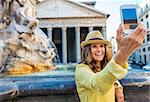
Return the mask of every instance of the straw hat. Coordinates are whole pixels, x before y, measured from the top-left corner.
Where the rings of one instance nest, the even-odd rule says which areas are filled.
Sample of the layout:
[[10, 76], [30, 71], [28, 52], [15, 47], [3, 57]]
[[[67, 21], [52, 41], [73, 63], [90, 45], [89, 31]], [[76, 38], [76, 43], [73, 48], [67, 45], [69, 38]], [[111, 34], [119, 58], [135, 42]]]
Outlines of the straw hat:
[[82, 42], [81, 45], [82, 48], [87, 45], [97, 43], [102, 43], [106, 45], [110, 44], [109, 43], [109, 41], [105, 40], [100, 31], [96, 30], [94, 31], [92, 31], [87, 34], [85, 41]]

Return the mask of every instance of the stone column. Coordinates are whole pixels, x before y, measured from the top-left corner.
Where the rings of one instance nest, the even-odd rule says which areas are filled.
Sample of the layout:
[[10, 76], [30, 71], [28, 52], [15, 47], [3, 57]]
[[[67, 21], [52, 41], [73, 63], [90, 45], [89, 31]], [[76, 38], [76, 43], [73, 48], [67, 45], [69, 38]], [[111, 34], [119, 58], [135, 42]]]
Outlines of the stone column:
[[102, 29], [102, 33], [105, 39], [107, 39], [106, 32], [106, 26], [103, 26]]
[[76, 27], [75, 30], [76, 30], [75, 34], [76, 40], [76, 61], [77, 63], [80, 62], [81, 58], [81, 54], [80, 45], [80, 27]]
[[89, 32], [93, 31], [93, 27], [89, 27]]
[[48, 33], [48, 37], [51, 42], [52, 42], [52, 28], [50, 27], [48, 28], [47, 29]]
[[64, 27], [62, 29], [62, 61], [64, 64], [67, 63], [67, 36], [66, 29], [68, 28]]

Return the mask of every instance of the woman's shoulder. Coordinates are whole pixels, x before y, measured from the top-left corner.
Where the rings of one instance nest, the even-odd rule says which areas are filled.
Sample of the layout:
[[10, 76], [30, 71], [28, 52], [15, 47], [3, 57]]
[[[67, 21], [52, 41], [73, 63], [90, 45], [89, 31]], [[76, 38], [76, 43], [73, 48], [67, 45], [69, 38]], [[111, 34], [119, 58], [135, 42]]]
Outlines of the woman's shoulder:
[[87, 69], [85, 70], [91, 70], [91, 69], [87, 64], [81, 63], [79, 64], [77, 64], [76, 69], [76, 70], [80, 70], [85, 69], [83, 70]]
[[78, 64], [76, 67], [76, 71], [75, 69], [76, 74], [83, 76], [82, 75], [84, 76], [85, 73], [89, 73], [93, 72], [91, 68], [86, 64], [82, 63]]
[[82, 63], [78, 64], [77, 64], [76, 68], [85, 67], [90, 67], [86, 64]]

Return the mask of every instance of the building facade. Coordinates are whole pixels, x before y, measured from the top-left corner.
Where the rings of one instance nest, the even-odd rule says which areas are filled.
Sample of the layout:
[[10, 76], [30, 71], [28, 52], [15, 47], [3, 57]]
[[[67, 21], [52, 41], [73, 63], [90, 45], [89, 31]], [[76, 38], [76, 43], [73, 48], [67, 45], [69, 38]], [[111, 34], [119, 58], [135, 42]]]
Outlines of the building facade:
[[49, 37], [50, 41], [54, 42], [58, 51], [59, 56], [62, 63], [76, 63], [80, 62], [81, 57], [81, 53], [80, 44], [85, 38], [87, 33], [93, 30], [98, 30], [102, 32], [105, 38], [106, 36], [106, 21], [109, 15], [99, 11], [85, 4], [72, 1], [68, 0], [45, 0], [37, 5], [37, 17], [39, 20], [39, 26], [45, 33]]
[[139, 17], [140, 22], [145, 26], [146, 29], [147, 27], [147, 32], [148, 32], [147, 36], [145, 38], [143, 45], [132, 55], [132, 59], [134, 60], [144, 62], [142, 63], [146, 64], [150, 63], [150, 3], [146, 3], [144, 7], [145, 8], [140, 8], [140, 12]]

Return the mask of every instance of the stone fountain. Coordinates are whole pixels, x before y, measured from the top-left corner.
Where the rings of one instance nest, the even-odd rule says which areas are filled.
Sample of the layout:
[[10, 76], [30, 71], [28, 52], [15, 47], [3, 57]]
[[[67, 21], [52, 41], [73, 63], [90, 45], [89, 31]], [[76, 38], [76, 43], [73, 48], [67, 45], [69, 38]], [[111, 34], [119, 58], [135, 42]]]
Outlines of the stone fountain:
[[1, 6], [2, 10], [0, 22], [0, 36], [1, 44], [0, 51], [2, 52], [0, 55], [0, 72], [8, 74], [12, 74], [15, 75], [20, 74], [24, 74], [36, 72], [47, 71], [53, 69], [53, 63], [52, 61], [55, 55], [54, 50], [53, 48], [49, 48], [48, 41], [47, 37], [45, 35], [38, 27], [38, 21], [32, 14], [33, 10], [30, 10], [29, 5], [28, 6], [30, 0], [1, 0]]
[[[74, 68], [65, 70], [65, 74], [61, 71], [63, 66], [67, 67], [67, 65], [61, 65], [54, 66], [55, 54], [54, 48], [56, 49], [54, 44], [48, 40], [47, 36], [38, 28], [38, 21], [35, 16], [35, 6], [37, 2], [41, 2], [43, 0], [0, 0], [0, 10], [1, 8], [0, 15], [0, 49], [1, 53], [0, 54], [0, 101], [8, 101], [13, 100], [17, 101], [21, 99], [18, 97], [27, 97], [25, 96], [32, 97], [37, 97], [34, 100], [41, 95], [45, 97], [49, 95], [51, 100], [60, 100], [68, 95], [68, 99], [76, 93], [75, 87], [74, 76]], [[29, 99], [23, 99], [25, 102]], [[38, 98], [37, 101], [42, 102]], [[54, 97], [55, 94], [58, 98]], [[76, 97], [75, 100], [79, 100]]]

